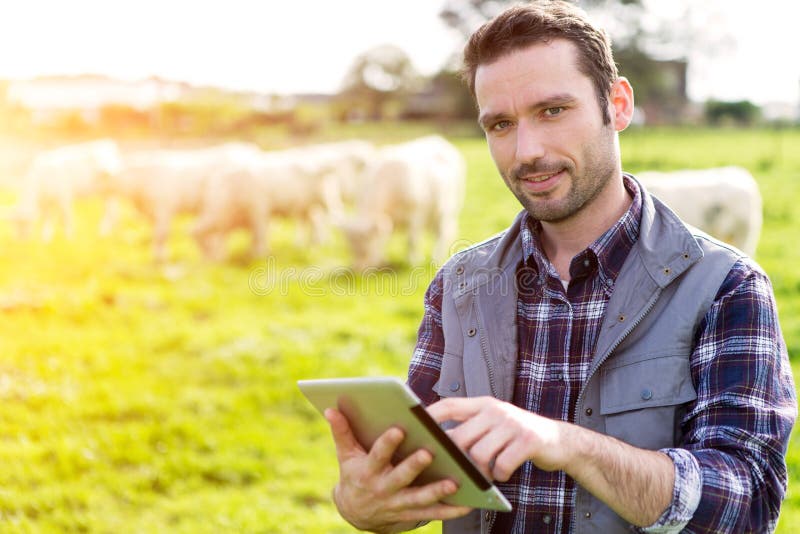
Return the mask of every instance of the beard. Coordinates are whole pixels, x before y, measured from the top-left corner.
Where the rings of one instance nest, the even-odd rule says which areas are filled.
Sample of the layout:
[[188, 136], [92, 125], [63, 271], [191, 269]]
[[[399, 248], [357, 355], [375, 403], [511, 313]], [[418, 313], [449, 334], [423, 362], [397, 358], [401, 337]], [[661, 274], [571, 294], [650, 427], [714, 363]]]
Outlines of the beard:
[[[579, 173], [571, 160], [552, 161], [538, 160], [532, 163], [522, 163], [511, 168], [503, 177], [508, 187], [531, 216], [539, 221], [555, 223], [561, 222], [572, 217], [599, 196], [616, 174], [618, 166], [612, 135], [610, 144], [603, 139], [592, 145], [586, 147], [581, 153], [581, 158], [585, 171]], [[525, 190], [522, 186], [523, 177], [533, 174], [555, 174], [563, 171], [565, 175], [562, 179], [569, 179], [569, 190], [559, 198], [551, 191], [536, 193]]]

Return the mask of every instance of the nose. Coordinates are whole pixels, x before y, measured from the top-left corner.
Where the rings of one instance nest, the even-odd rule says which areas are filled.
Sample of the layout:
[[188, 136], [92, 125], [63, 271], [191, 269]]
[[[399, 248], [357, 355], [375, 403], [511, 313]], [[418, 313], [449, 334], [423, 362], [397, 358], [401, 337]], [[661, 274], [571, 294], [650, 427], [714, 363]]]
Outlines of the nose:
[[525, 163], [532, 163], [545, 155], [544, 136], [544, 131], [527, 121], [520, 121], [517, 126], [516, 153], [516, 157], [517, 161]]

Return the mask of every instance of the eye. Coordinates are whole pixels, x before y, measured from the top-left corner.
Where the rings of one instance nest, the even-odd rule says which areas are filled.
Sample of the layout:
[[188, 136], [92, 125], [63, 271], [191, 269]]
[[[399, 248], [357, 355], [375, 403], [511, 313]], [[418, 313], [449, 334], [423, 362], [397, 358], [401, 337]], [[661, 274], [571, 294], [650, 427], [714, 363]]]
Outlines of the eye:
[[548, 108], [544, 110], [544, 114], [549, 117], [553, 117], [558, 115], [562, 113], [563, 112], [565, 108], [560, 106], [558, 107], [554, 107]]
[[512, 123], [510, 122], [512, 121], [505, 120], [501, 120], [492, 125], [490, 129], [493, 131], [501, 131], [506, 129], [510, 127]]

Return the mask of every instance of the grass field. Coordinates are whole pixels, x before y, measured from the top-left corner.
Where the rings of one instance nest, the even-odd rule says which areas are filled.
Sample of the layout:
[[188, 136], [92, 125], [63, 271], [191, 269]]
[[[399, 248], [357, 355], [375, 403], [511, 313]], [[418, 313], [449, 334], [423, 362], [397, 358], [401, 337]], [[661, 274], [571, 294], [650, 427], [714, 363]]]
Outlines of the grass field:
[[[349, 260], [340, 237], [318, 249], [294, 246], [292, 226], [280, 224], [273, 241], [275, 257], [253, 262], [243, 260], [247, 237], [233, 236], [233, 260], [224, 264], [206, 264], [185, 235], [188, 220], [175, 225], [168, 264], [156, 267], [149, 258], [148, 229], [130, 212], [112, 239], [95, 237], [101, 206], [91, 202], [81, 205], [77, 239], [46, 244], [13, 239], [10, 228], [0, 227], [0, 477], [0, 532], [351, 533], [329, 502], [329, 492], [337, 476], [333, 447], [325, 424], [299, 394], [294, 381], [308, 377], [360, 375], [404, 375], [421, 315], [423, 293], [436, 268], [403, 266], [397, 241], [392, 251], [395, 270], [362, 279], [338, 268]], [[797, 246], [800, 212], [800, 130], [715, 131], [687, 130], [626, 131], [621, 138], [626, 170], [743, 165], [756, 176], [763, 192], [765, 223], [757, 258], [773, 279], [784, 333], [796, 373], [800, 368], [800, 250]], [[469, 162], [467, 202], [461, 218], [461, 244], [476, 241], [505, 227], [519, 208], [499, 180], [482, 139], [453, 138]], [[795, 434], [789, 449], [790, 487], [778, 530], [784, 533], [800, 531], [800, 442]], [[13, 203], [13, 194], [5, 192], [2, 204]], [[439, 531], [433, 524], [422, 532]]]

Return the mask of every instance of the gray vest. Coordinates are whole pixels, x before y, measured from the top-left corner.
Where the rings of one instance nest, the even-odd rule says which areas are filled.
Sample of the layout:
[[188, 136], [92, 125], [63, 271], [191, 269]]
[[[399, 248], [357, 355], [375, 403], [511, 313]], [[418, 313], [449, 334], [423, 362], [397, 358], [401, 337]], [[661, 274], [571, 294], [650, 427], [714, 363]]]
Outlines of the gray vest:
[[[579, 395], [574, 421], [581, 426], [615, 437], [635, 446], [653, 450], [675, 446], [680, 440], [680, 421], [688, 403], [697, 398], [689, 363], [695, 331], [740, 253], [683, 224], [676, 215], [642, 189], [643, 203], [640, 237], [629, 254], [619, 274], [602, 323], [589, 376]], [[505, 401], [512, 401], [517, 359], [516, 302], [516, 269], [523, 255], [519, 230], [520, 214], [508, 230], [455, 256], [443, 267], [444, 294], [442, 313], [445, 347], [440, 377], [434, 389], [441, 397], [490, 395]], [[572, 532], [584, 533], [630, 532], [630, 525], [584, 489], [578, 485]], [[494, 519], [492, 512], [475, 511], [468, 516], [444, 523], [444, 533], [487, 533]]]

